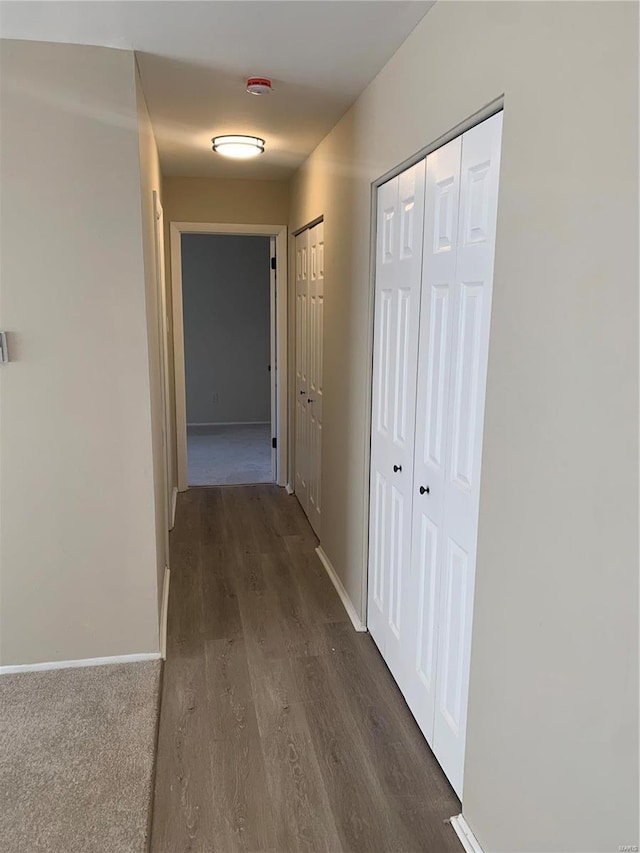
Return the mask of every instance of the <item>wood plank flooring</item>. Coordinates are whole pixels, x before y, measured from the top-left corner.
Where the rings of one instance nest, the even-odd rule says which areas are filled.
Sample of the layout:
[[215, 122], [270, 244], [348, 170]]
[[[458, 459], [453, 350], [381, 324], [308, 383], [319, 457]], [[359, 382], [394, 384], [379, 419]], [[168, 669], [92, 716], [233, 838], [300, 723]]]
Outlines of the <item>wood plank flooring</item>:
[[167, 659], [164, 670], [151, 845], [152, 853], [403, 853], [460, 853], [461, 847], [447, 819], [460, 811], [460, 804], [429, 749], [370, 636], [355, 632], [314, 550], [318, 543], [296, 499], [275, 486], [195, 488], [179, 496], [176, 525], [171, 535], [171, 577]]

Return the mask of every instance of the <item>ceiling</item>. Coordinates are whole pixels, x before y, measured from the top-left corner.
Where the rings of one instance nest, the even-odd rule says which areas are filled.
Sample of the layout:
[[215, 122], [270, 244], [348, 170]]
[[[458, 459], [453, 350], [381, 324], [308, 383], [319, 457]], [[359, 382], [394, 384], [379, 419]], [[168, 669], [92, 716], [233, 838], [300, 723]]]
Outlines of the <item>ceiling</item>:
[[[4, 0], [0, 4], [0, 34], [6, 38], [98, 45], [135, 50], [165, 175], [268, 179], [286, 179], [330, 130], [430, 8], [434, 0], [234, 0], [109, 0], [62, 2], [55, 0]], [[227, 132], [257, 135], [266, 139], [266, 153], [252, 161], [231, 161], [211, 152], [210, 137]], [[274, 92], [260, 97], [245, 93], [245, 78], [255, 75], [272, 77]]]

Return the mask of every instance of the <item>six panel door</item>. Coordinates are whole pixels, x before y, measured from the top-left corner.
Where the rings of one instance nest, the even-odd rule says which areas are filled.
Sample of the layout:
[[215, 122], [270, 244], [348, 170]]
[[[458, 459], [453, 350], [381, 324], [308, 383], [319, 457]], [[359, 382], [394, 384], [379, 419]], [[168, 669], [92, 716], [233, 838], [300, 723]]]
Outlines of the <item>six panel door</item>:
[[295, 237], [296, 270], [295, 353], [295, 492], [316, 534], [320, 536], [321, 508], [321, 458], [322, 436], [324, 282], [324, 226], [322, 222]]
[[309, 515], [309, 489], [308, 480], [309, 458], [309, 419], [308, 415], [309, 405], [307, 401], [309, 394], [309, 330], [308, 326], [309, 308], [309, 231], [305, 230], [295, 238], [296, 271], [295, 334], [296, 341], [295, 350], [295, 493], [305, 512]]
[[321, 464], [323, 384], [322, 380], [324, 291], [324, 226], [322, 222], [309, 229], [309, 262], [308, 295], [309, 316], [308, 321], [308, 384], [309, 394], [307, 399], [308, 413], [308, 452], [309, 460], [308, 483], [308, 517], [316, 535], [320, 537], [321, 505]]
[[[436, 151], [424, 161], [379, 188], [372, 403], [368, 627], [435, 754], [459, 797], [462, 793], [485, 392], [489, 337], [502, 117], [501, 112]], [[425, 227], [411, 243], [411, 262], [402, 266], [409, 231], [402, 224], [402, 210], [410, 210]], [[400, 189], [413, 180], [414, 197]]]
[[414, 504], [412, 534], [412, 598], [411, 627], [414, 644], [411, 650], [414, 673], [406, 695], [407, 701], [427, 739], [432, 743], [435, 713], [440, 577], [439, 570], [442, 560], [444, 503], [447, 445], [449, 384], [457, 246], [460, 170], [462, 138], [458, 137], [429, 156], [426, 162], [426, 193], [419, 351], [418, 356], [417, 406], [414, 466]]
[[416, 378], [419, 320], [425, 165], [424, 160], [379, 188], [378, 205], [376, 275], [370, 490], [371, 495], [368, 615], [368, 627], [401, 689], [406, 690], [411, 680], [412, 665], [405, 652], [410, 643], [410, 559]]
[[463, 773], [471, 647], [472, 615], [474, 593], [484, 412], [490, 326], [502, 125], [502, 112], [470, 130], [463, 135], [456, 268], [453, 294], [453, 315], [447, 427], [449, 446], [447, 451], [443, 519], [443, 546], [441, 554], [437, 676], [433, 750], [458, 795], [462, 796]]

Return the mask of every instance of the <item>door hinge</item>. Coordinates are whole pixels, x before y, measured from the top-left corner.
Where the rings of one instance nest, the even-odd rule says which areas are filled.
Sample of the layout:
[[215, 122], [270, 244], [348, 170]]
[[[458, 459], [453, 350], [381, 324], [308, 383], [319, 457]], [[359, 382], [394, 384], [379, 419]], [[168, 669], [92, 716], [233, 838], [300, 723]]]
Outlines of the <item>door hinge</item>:
[[271, 268], [272, 270], [276, 270], [276, 257], [272, 257], [271, 260]]
[[277, 448], [277, 437], [273, 436], [275, 437], [272, 437], [272, 448]]

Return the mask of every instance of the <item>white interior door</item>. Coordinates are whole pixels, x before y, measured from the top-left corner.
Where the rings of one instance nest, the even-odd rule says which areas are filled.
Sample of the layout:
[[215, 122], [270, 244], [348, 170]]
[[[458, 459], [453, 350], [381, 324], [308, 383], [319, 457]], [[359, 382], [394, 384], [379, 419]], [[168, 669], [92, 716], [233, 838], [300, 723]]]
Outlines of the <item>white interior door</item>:
[[308, 449], [308, 517], [316, 535], [320, 537], [321, 507], [321, 454], [322, 442], [323, 364], [324, 259], [324, 226], [322, 222], [309, 230], [309, 256], [308, 301], [309, 310], [308, 327], [308, 384], [309, 394], [307, 399]]
[[412, 531], [412, 635], [414, 643], [410, 654], [416, 668], [405, 697], [429, 743], [433, 743], [435, 709], [440, 580], [440, 568], [442, 564], [443, 528], [448, 422], [454, 291], [455, 287], [462, 136], [427, 156], [422, 287], [418, 361], [417, 406], [414, 465], [414, 505]]
[[406, 691], [412, 679], [410, 608], [412, 595], [410, 573], [415, 405], [422, 255], [425, 165], [424, 160], [382, 186], [378, 192], [372, 411], [368, 612], [368, 628], [402, 690]]
[[164, 482], [167, 538], [166, 536], [166, 560], [169, 561], [169, 553], [168, 532], [173, 526], [172, 508], [173, 488], [172, 440], [171, 421], [168, 402], [170, 398], [168, 370], [169, 361], [168, 350], [168, 327], [165, 270], [163, 210], [157, 193], [154, 189], [153, 194], [156, 265], [157, 303], [159, 348], [161, 403], [163, 412], [162, 433], [164, 468]]
[[308, 328], [309, 314], [309, 231], [306, 230], [296, 236], [295, 241], [296, 268], [295, 335], [296, 340], [295, 359], [295, 493], [305, 512], [309, 515], [309, 485], [308, 478], [309, 454], [309, 406], [308, 402], [310, 389], [308, 361], [309, 357], [309, 332]]
[[[472, 617], [475, 577], [484, 412], [492, 297], [502, 125], [502, 112], [463, 134], [456, 269], [452, 298], [453, 309], [450, 382], [446, 431], [449, 443], [444, 482], [440, 591], [435, 716], [432, 748], [456, 792], [461, 796], [462, 790], [471, 645]], [[431, 495], [422, 495], [421, 500], [429, 500]]]
[[491, 306], [502, 118], [501, 112], [428, 156], [425, 161], [379, 188], [374, 336], [371, 457], [368, 626], [427, 739], [457, 794], [462, 795], [484, 412]]

